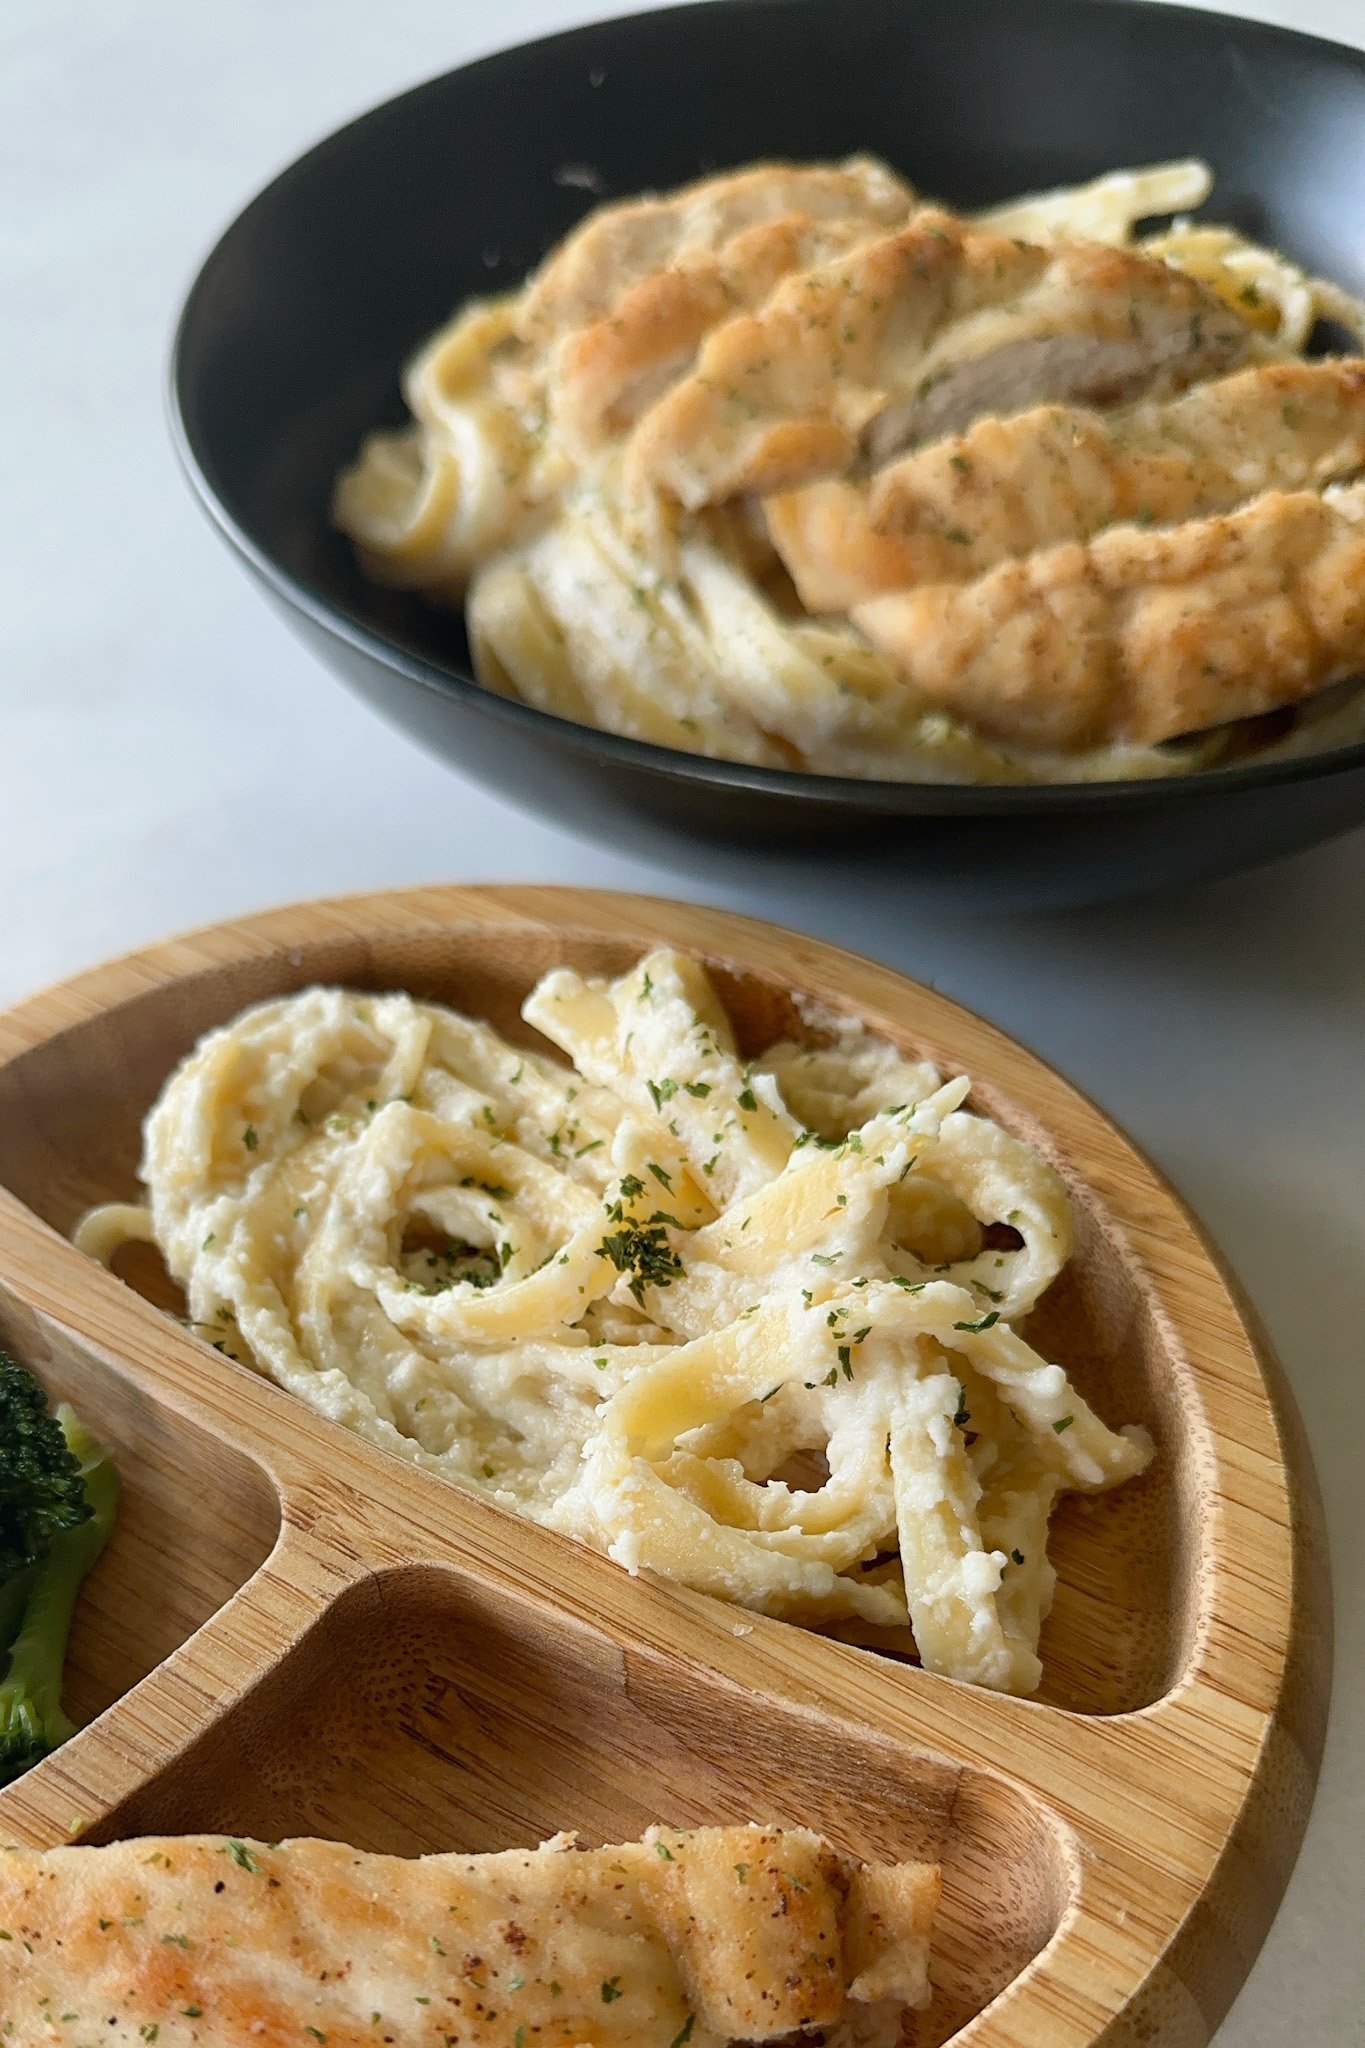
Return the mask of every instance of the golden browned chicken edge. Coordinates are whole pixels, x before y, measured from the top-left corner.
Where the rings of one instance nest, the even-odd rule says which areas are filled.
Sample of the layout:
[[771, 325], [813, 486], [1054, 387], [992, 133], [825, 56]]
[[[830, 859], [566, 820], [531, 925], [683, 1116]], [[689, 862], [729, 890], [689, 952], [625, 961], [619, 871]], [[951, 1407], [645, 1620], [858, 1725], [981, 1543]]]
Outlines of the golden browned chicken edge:
[[[1212, 179], [1200, 163], [1155, 166], [1012, 202], [974, 219], [925, 201], [890, 167], [860, 156], [838, 164], [752, 163], [662, 195], [613, 202], [592, 211], [514, 295], [468, 308], [420, 352], [404, 379], [413, 426], [373, 437], [338, 483], [333, 511], [371, 577], [465, 608], [476, 675], [488, 687], [565, 718], [656, 745], [756, 765], [879, 780], [1036, 783], [1164, 778], [1239, 760], [1305, 753], [1365, 736], [1362, 566], [1344, 530], [1365, 464], [1365, 356], [1311, 361], [1305, 354], [1319, 316], [1365, 338], [1365, 307], [1278, 253], [1177, 211], [1206, 199]], [[1143, 237], [1140, 222], [1176, 210], [1174, 226]], [[1104, 604], [1084, 603], [1079, 585], [1103, 587]]]
[[0, 2009], [7, 2048], [83, 2048], [95, 2038], [110, 2048], [285, 2048], [305, 2039], [336, 2048], [577, 2048], [721, 2048], [724, 2043], [800, 2040], [849, 2048], [894, 2048], [903, 2011], [927, 2002], [929, 1937], [941, 1883], [936, 1867], [922, 1864], [867, 1866], [807, 1830], [752, 1825], [688, 1830], [654, 1827], [639, 1842], [582, 1851], [565, 1835], [531, 1851], [398, 1858], [311, 1838], [272, 1844], [215, 1836], [146, 1838], [107, 1846], [0, 1851]]

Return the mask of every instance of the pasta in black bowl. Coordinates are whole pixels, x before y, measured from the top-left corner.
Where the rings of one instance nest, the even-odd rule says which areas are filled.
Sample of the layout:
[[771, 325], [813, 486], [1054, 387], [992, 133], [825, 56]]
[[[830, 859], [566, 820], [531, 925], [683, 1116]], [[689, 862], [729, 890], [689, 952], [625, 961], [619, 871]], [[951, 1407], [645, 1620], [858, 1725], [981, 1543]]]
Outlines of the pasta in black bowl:
[[[1360, 347], [1353, 230], [1365, 195], [1365, 56], [1280, 31], [1166, 8], [968, 0], [968, 14], [873, 0], [746, 0], [606, 23], [501, 54], [408, 93], [319, 145], [249, 206], [206, 263], [183, 314], [174, 370], [182, 455], [211, 512], [302, 633], [350, 684], [463, 769], [572, 828], [678, 863], [887, 871], [975, 900], [1073, 902], [1214, 874], [1311, 843], [1365, 819], [1365, 711], [1351, 677], [1365, 630], [1365, 523], [1357, 519], [1365, 408], [1359, 363], [1313, 357]], [[832, 290], [844, 310], [817, 363], [798, 315]], [[609, 212], [544, 258], [596, 205], [690, 184], [681, 201]], [[1199, 634], [1170, 609], [1198, 563]], [[938, 327], [923, 315], [925, 250], [935, 259]], [[1257, 111], [1272, 83], [1283, 118], [1269, 137]], [[1064, 462], [1065, 504], [1033, 486]], [[1140, 342], [1114, 336], [1118, 306]]]

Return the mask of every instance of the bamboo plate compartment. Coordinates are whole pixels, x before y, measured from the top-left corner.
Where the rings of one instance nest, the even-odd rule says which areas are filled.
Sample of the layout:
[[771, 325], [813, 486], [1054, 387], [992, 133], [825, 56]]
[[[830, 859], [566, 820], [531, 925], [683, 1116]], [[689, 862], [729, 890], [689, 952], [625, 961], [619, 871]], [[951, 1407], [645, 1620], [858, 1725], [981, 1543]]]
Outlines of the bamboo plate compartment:
[[[1313, 1473], [1278, 1364], [1213, 1251], [1174, 1194], [1114, 1126], [1037, 1058], [934, 992], [835, 948], [749, 920], [659, 900], [548, 887], [400, 891], [295, 907], [215, 927], [85, 974], [0, 1016], [0, 1339], [114, 1446], [126, 1488], [119, 1525], [82, 1598], [68, 1666], [68, 1708], [90, 1726], [0, 1797], [0, 1841], [47, 1845], [160, 1831], [330, 1835], [391, 1853], [524, 1847], [565, 1826], [592, 1840], [630, 1839], [650, 1823], [755, 1819], [813, 1826], [862, 1855], [935, 1857], [945, 1868], [931, 2007], [915, 2021], [914, 2048], [1204, 2047], [1255, 1957], [1289, 1875], [1307, 1818], [1323, 1740], [1330, 1674], [1329, 1576]], [[141, 1119], [171, 1067], [204, 1031], [249, 1003], [319, 981], [405, 990], [484, 1016], [515, 1042], [541, 1044], [517, 1013], [530, 985], [553, 964], [613, 976], [659, 942], [704, 960], [749, 1055], [801, 1024], [792, 991], [856, 1016], [906, 1050], [973, 1077], [973, 1102], [1039, 1146], [1066, 1177], [1077, 1217], [1077, 1253], [1026, 1328], [1110, 1422], [1145, 1421], [1159, 1454], [1143, 1478], [1108, 1495], [1065, 1498], [1053, 1523], [1058, 1595], [1043, 1635], [1044, 1687], [1032, 1701], [995, 1695], [624, 1570], [363, 1443], [209, 1347], [155, 1304], [155, 1275], [100, 1271], [65, 1240], [90, 1202], [134, 1196]]]

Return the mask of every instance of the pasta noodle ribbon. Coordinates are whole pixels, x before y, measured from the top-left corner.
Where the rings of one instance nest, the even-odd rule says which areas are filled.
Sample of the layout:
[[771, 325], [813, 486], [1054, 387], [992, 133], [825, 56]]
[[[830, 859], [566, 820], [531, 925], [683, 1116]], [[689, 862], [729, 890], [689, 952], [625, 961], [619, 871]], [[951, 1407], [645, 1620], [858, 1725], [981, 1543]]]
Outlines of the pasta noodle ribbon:
[[[416, 350], [401, 379], [409, 424], [369, 435], [335, 487], [331, 514], [369, 577], [463, 609], [474, 671], [483, 686], [559, 717], [688, 753], [851, 778], [1010, 784], [1167, 778], [1256, 752], [1295, 755], [1359, 737], [1365, 695], [1352, 683], [1357, 644], [1347, 636], [1310, 697], [1289, 668], [1249, 689], [1244, 660], [1222, 682], [1137, 723], [1091, 679], [1091, 722], [1031, 718], [1027, 698], [1049, 699], [1048, 663], [1024, 663], [983, 704], [972, 672], [976, 601], [1024, 606], [1013, 584], [970, 593], [994, 569], [1137, 524], [1167, 530], [1258, 501], [1297, 468], [1316, 489], [1359, 472], [1352, 440], [1322, 450], [1292, 393], [1254, 419], [1235, 395], [1233, 428], [1179, 426], [1171, 402], [1232, 367], [1302, 365], [1319, 321], [1365, 345], [1365, 303], [1234, 230], [1191, 217], [1213, 192], [1209, 165], [1182, 158], [1015, 198], [969, 218], [920, 200], [889, 167], [863, 158], [855, 165], [752, 164], [657, 198], [613, 202], [589, 213], [515, 293], [470, 302]], [[947, 588], [946, 662], [923, 666], [924, 630], [902, 637], [870, 606]], [[1029, 432], [988, 442], [984, 472], [963, 429], [1025, 418]], [[1151, 396], [1159, 446], [1133, 449], [1130, 406]], [[1114, 575], [1178, 579], [1179, 569], [1146, 548]], [[899, 308], [884, 359], [866, 334]], [[903, 475], [905, 449], [944, 458]], [[1180, 436], [1237, 452], [1230, 468]], [[950, 287], [936, 249], [961, 244]], [[738, 459], [754, 422], [764, 460]], [[1039, 269], [1057, 264], [1071, 281], [1038, 286]], [[1120, 633], [1110, 664], [1129, 662]]]
[[506, 1041], [486, 1024], [408, 997], [316, 988], [256, 1007], [205, 1038], [170, 1077], [145, 1124], [146, 1207], [111, 1205], [83, 1219], [76, 1242], [106, 1261], [129, 1239], [154, 1240], [186, 1294], [191, 1328], [337, 1422], [450, 1482], [602, 1549], [619, 1562], [776, 1616], [907, 1645], [936, 1673], [1021, 1692], [1039, 1683], [1039, 1638], [1055, 1582], [1045, 1551], [1049, 1515], [1064, 1490], [1095, 1491], [1136, 1477], [1153, 1453], [1141, 1430], [1115, 1432], [1012, 1324], [1035, 1305], [1071, 1251], [1064, 1185], [1030, 1145], [967, 1107], [970, 1082], [903, 1055], [846, 1019], [807, 1007], [810, 1041], [784, 1040], [746, 1061], [703, 966], [659, 950], [610, 983], [556, 969], [530, 993], [523, 1016], [575, 1064]]

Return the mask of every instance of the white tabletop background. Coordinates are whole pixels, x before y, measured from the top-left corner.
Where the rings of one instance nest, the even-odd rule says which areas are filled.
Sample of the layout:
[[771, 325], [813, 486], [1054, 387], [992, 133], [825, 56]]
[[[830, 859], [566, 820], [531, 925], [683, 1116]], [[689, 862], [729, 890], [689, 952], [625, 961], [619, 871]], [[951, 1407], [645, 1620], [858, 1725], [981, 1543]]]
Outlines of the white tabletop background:
[[[335, 685], [263, 604], [193, 505], [172, 460], [163, 416], [162, 375], [177, 301], [208, 244], [261, 182], [315, 138], [376, 99], [491, 48], [613, 10], [586, 0], [100, 0], [3, 0], [0, 30], [0, 1001], [172, 930], [296, 897], [440, 879], [537, 879], [694, 895], [830, 935], [939, 986], [1034, 1046], [1100, 1101], [1160, 1163], [1222, 1242], [1279, 1344], [1313, 1438], [1331, 1526], [1338, 1610], [1337, 1680], [1328, 1753], [1305, 1849], [1269, 1942], [1220, 2034], [1217, 2048], [1317, 2048], [1365, 2041], [1365, 1517], [1365, 833], [1243, 879], [1113, 909], [955, 921], [917, 906], [912, 890], [841, 894], [689, 881], [535, 824], [430, 760]], [[1275, 0], [1246, 10], [1365, 44], [1365, 0]]]

